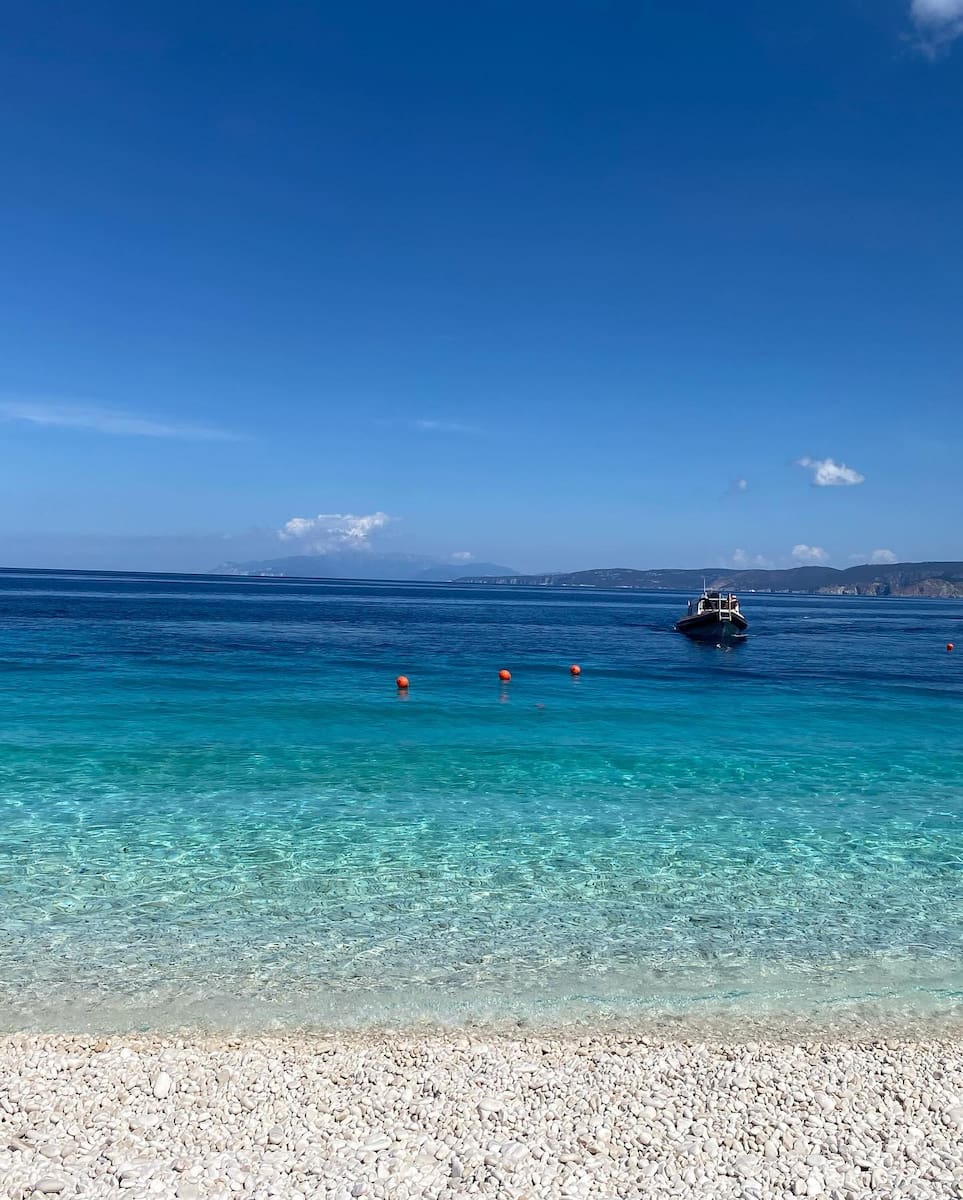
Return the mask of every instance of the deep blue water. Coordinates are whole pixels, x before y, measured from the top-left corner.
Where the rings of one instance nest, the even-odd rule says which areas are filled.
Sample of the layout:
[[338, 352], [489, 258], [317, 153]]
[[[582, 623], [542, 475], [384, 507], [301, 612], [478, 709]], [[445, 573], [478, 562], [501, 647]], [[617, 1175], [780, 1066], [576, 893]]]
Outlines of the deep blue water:
[[[668, 1015], [696, 1022], [766, 1013], [781, 1020], [955, 1020], [963, 1010], [963, 602], [744, 595], [751, 637], [728, 651], [692, 643], [670, 631], [687, 597], [674, 594], [13, 573], [0, 576], [0, 1026], [39, 1028], [308, 1025], [517, 1017], [538, 1024], [603, 1015], [641, 1024]], [[407, 698], [393, 686], [399, 671], [412, 678]]]

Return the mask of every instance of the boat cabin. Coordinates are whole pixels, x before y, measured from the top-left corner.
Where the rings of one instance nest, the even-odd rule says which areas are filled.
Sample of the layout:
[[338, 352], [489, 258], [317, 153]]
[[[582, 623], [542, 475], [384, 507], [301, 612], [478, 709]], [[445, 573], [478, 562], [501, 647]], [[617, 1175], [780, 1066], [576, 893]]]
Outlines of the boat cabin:
[[712, 613], [727, 614], [740, 612], [738, 598], [734, 593], [723, 594], [718, 591], [707, 591], [700, 597], [688, 602], [688, 616], [695, 616]]

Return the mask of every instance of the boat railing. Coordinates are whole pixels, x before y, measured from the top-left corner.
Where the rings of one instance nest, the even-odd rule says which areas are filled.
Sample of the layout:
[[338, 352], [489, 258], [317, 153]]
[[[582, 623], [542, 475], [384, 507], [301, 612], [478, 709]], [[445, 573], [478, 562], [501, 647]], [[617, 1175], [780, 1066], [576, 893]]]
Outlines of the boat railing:
[[739, 603], [736, 595], [731, 593], [727, 595], [705, 595], [700, 599], [698, 611], [704, 611], [724, 613], [730, 611], [739, 612]]

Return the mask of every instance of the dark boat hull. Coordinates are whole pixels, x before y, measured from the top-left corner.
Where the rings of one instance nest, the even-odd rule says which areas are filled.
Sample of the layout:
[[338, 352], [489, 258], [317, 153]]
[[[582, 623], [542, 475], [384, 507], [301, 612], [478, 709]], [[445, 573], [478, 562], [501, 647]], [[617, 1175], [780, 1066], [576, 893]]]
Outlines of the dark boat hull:
[[719, 642], [736, 640], [744, 637], [749, 622], [739, 613], [733, 613], [722, 620], [716, 613], [705, 613], [680, 619], [675, 626], [677, 631], [695, 639]]

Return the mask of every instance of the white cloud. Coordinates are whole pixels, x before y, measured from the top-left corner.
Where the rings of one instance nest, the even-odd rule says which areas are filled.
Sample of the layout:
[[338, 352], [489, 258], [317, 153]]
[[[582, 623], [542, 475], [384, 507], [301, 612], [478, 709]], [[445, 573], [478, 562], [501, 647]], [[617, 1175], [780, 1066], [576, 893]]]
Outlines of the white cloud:
[[932, 53], [948, 42], [963, 34], [963, 0], [911, 0], [911, 16], [921, 36], [922, 48]]
[[792, 557], [800, 563], [806, 565], [813, 565], [827, 561], [829, 557], [828, 552], [821, 547], [804, 544], [801, 543], [794, 546], [792, 552]]
[[737, 548], [733, 552], [730, 558], [730, 565], [735, 568], [746, 569], [756, 568], [767, 569], [772, 566], [772, 562], [762, 555], [751, 555], [743, 549]]
[[241, 435], [217, 428], [199, 425], [158, 421], [121, 411], [71, 404], [26, 400], [0, 400], [0, 421], [16, 422], [40, 427], [82, 429], [110, 435], [209, 441], [241, 441]]
[[483, 430], [477, 426], [455, 420], [436, 418], [395, 418], [391, 419], [376, 419], [375, 424], [382, 428], [395, 429], [402, 429], [431, 434], [469, 435], [474, 436], [482, 434]]
[[424, 432], [467, 434], [474, 434], [478, 432], [477, 428], [456, 421], [432, 419], [418, 419], [410, 422], [411, 427]]
[[850, 486], [860, 484], [865, 481], [865, 476], [842, 463], [837, 463], [831, 458], [820, 460], [806, 456], [797, 460], [797, 465], [813, 470], [813, 485], [822, 487], [831, 486]]
[[372, 535], [395, 518], [381, 511], [366, 515], [342, 514], [320, 514], [311, 518], [295, 517], [286, 522], [278, 534], [283, 541], [302, 541], [305, 552], [320, 553], [338, 549], [366, 550], [370, 548]]
[[887, 565], [895, 563], [898, 561], [897, 555], [891, 549], [878, 549], [870, 553], [860, 552], [849, 555], [849, 561], [858, 564]]
[[452, 560], [456, 562], [469, 562], [473, 560], [475, 556], [471, 551], [463, 551], [461, 552], [456, 552], [451, 555]]
[[748, 481], [744, 478], [738, 478], [734, 484], [735, 490], [740, 491], [746, 491], [748, 488]]

